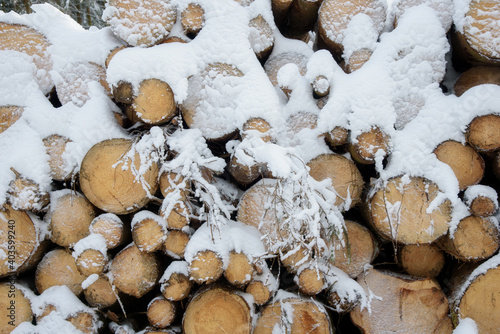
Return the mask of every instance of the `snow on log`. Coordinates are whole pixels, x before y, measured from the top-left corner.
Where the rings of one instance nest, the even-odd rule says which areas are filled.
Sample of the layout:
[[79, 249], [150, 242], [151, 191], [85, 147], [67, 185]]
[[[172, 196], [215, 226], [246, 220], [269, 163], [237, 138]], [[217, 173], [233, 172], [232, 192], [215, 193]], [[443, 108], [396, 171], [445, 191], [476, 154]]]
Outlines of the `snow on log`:
[[104, 272], [108, 263], [108, 257], [105, 238], [98, 234], [91, 234], [88, 236], [81, 239], [74, 244], [72, 256], [75, 258], [77, 268], [83, 275], [87, 277], [94, 274], [100, 274]]
[[181, 13], [181, 22], [182, 28], [186, 36], [193, 38], [200, 32], [203, 27], [204, 23], [204, 18], [205, 12], [203, 8], [200, 4], [196, 3], [189, 3], [186, 7]]
[[500, 115], [496, 114], [489, 114], [476, 117], [470, 122], [467, 128], [466, 135], [467, 142], [481, 153], [492, 152], [500, 148]]
[[149, 253], [154, 252], [162, 248], [167, 236], [167, 227], [166, 229], [167, 222], [161, 217], [150, 211], [143, 210], [134, 214], [131, 224], [132, 234], [133, 241], [140, 251]]
[[379, 127], [375, 127], [367, 131], [362, 133], [350, 142], [349, 149], [352, 159], [361, 164], [374, 164], [376, 157], [384, 157], [390, 154], [390, 139]]
[[253, 50], [259, 60], [265, 60], [270, 54], [273, 48], [275, 39], [274, 38], [273, 30], [268, 22], [264, 19], [262, 15], [258, 15], [251, 19], [249, 23], [250, 31], [249, 36], [249, 40]]
[[13, 209], [24, 211], [30, 211], [37, 212], [42, 210], [49, 202], [49, 194], [41, 189], [40, 185], [36, 182], [30, 179], [25, 177], [12, 168], [10, 169], [15, 175], [15, 179], [9, 183], [9, 188], [7, 192], [8, 196], [8, 200]]
[[134, 95], [132, 99], [132, 107], [135, 113], [140, 120], [147, 124], [154, 125], [158, 125], [166, 123], [172, 120], [177, 114], [177, 106], [174, 98], [174, 94], [169, 84], [166, 83], [158, 79], [153, 78], [144, 80], [139, 84], [137, 95]]
[[53, 134], [43, 139], [43, 142], [46, 148], [46, 151], [49, 157], [49, 164], [51, 172], [51, 176], [54, 180], [59, 181], [63, 181], [67, 180], [72, 177], [73, 171], [67, 169], [72, 169], [68, 162], [65, 161], [64, 156], [67, 144], [72, 141], [70, 139], [63, 136], [57, 134]]
[[194, 284], [189, 278], [188, 266], [187, 262], [183, 261], [172, 261], [167, 268], [162, 276], [159, 281], [160, 285], [160, 289], [163, 295], [167, 300], [174, 301], [180, 301], [188, 297]]
[[6, 106], [0, 106], [0, 134], [6, 130], [18, 120], [21, 116], [24, 111], [24, 107], [18, 106], [8, 105], [4, 105]]
[[[84, 288], [84, 295], [85, 299], [89, 306], [100, 309], [109, 308], [117, 302], [117, 294], [107, 275], [98, 275], [98, 277], [91, 283], [87, 286], [83, 284]], [[96, 277], [89, 276], [83, 283], [87, 282], [87, 280], [95, 278]]]
[[471, 214], [475, 216], [484, 217], [489, 217], [495, 214], [499, 208], [498, 199], [498, 195], [495, 189], [491, 187], [484, 185], [476, 185], [467, 188], [464, 193], [464, 202], [468, 207]]
[[396, 0], [392, 5], [390, 10], [392, 10], [392, 15], [394, 15], [394, 26], [397, 26], [398, 19], [405, 14], [408, 9], [414, 7], [421, 5], [425, 5], [429, 7], [435, 11], [442, 25], [443, 29], [447, 32], [449, 31], [452, 25], [453, 21], [453, 16], [455, 12], [455, 8], [453, 0]]
[[93, 219], [90, 225], [89, 230], [91, 234], [99, 234], [103, 236], [106, 243], [106, 247], [108, 250], [113, 249], [122, 244], [126, 242], [128, 235], [127, 231], [129, 230], [124, 227], [124, 224], [121, 219], [117, 215], [110, 213], [104, 213], [99, 215]]

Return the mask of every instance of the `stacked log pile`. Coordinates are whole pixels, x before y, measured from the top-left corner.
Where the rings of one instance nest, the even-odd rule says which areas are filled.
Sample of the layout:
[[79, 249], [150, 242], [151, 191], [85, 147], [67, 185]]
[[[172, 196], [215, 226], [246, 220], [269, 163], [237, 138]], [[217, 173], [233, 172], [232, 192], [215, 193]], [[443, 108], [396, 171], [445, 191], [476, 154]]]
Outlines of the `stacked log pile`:
[[[446, 0], [397, 1], [388, 9], [382, 0], [358, 0], [344, 3], [331, 0], [226, 0], [222, 1], [108, 0], [103, 17], [110, 27], [86, 31], [49, 5], [39, 5], [31, 15], [0, 14], [0, 75], [0, 144], [14, 145], [0, 159], [0, 333], [226, 333], [451, 333], [470, 323], [480, 334], [500, 331], [500, 236], [498, 194], [500, 190], [500, 1], [464, 0], [461, 8]], [[86, 52], [70, 39], [78, 40], [93, 52]], [[29, 149], [19, 150], [20, 135]], [[26, 83], [26, 91], [12, 92]]]

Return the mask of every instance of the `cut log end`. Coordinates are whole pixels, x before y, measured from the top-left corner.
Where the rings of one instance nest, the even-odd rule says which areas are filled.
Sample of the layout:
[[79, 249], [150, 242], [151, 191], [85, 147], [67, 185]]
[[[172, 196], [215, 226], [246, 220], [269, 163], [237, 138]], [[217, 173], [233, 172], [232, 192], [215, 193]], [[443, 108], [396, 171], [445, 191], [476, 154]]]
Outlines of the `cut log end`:
[[376, 152], [382, 151], [384, 157], [389, 154], [389, 138], [379, 127], [375, 127], [370, 130], [359, 135], [354, 142], [349, 145], [349, 150], [353, 159], [357, 162], [361, 164], [374, 164], [376, 157], [378, 153]]
[[140, 83], [137, 96], [133, 97], [132, 106], [138, 118], [142, 120], [144, 123], [152, 125], [159, 125], [169, 122], [177, 113], [177, 108], [174, 97], [174, 94], [169, 84], [157, 79], [146, 79]]
[[206, 283], [211, 283], [216, 281], [222, 276], [223, 272], [223, 263], [221, 258], [215, 252], [206, 250], [198, 253], [193, 259], [189, 265], [189, 272], [192, 280], [199, 284]]
[[254, 268], [252, 264], [246, 255], [242, 253], [237, 253], [233, 251], [229, 254], [229, 258], [228, 265], [224, 273], [224, 277], [232, 284], [239, 287], [243, 287], [251, 281], [254, 272]]
[[132, 237], [134, 242], [141, 251], [149, 253], [154, 252], [161, 249], [166, 238], [166, 232], [161, 224], [160, 224], [154, 219], [147, 218], [133, 225], [132, 232]]
[[194, 283], [185, 275], [181, 273], [172, 273], [169, 279], [161, 284], [161, 291], [163, 295], [167, 300], [174, 301], [179, 301], [184, 299], [188, 297]]
[[204, 17], [205, 13], [203, 8], [198, 4], [194, 3], [190, 3], [181, 13], [181, 24], [184, 31], [187, 36], [194, 37], [200, 32], [204, 25]]
[[176, 308], [174, 303], [162, 297], [158, 297], [153, 300], [149, 305], [147, 311], [147, 317], [150, 324], [156, 328], [160, 328], [161, 329], [166, 328], [171, 325], [175, 318], [176, 314]]
[[429, 278], [437, 277], [445, 265], [445, 257], [443, 252], [434, 244], [423, 244], [421, 245], [406, 245], [398, 252], [400, 264], [409, 275], [420, 277], [431, 277]]
[[254, 303], [257, 305], [262, 305], [266, 303], [270, 299], [272, 295], [270, 289], [261, 281], [253, 281], [248, 284], [246, 288], [246, 292], [252, 295], [254, 299]]
[[101, 275], [96, 281], [87, 287], [84, 291], [84, 295], [87, 302], [90, 306], [96, 308], [101, 309], [109, 307], [113, 305], [117, 302], [117, 297], [113, 289], [113, 287], [106, 276]]

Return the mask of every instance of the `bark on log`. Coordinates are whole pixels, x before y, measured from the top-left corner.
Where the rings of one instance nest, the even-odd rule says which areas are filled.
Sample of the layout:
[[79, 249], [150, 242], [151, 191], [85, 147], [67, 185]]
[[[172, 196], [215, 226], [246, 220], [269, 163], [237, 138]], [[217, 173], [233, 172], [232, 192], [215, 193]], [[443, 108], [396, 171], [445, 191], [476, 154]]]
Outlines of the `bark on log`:
[[500, 115], [490, 114], [489, 115], [479, 116], [473, 119], [471, 123], [468, 126], [466, 133], [466, 138], [468, 143], [481, 153], [493, 152], [500, 148]]
[[294, 0], [289, 10], [288, 17], [288, 27], [286, 35], [293, 37], [300, 36], [314, 29], [314, 25], [316, 24], [318, 17], [318, 12], [323, 0]]
[[390, 144], [390, 139], [381, 129], [377, 127], [373, 127], [368, 131], [363, 133], [356, 137], [354, 141], [351, 142], [349, 146], [349, 150], [353, 159], [358, 163], [363, 164], [375, 164], [375, 159], [379, 150], [383, 151], [383, 156], [387, 156], [390, 152], [389, 150]]
[[177, 115], [177, 106], [174, 98], [174, 94], [169, 84], [158, 79], [145, 79], [140, 83], [137, 95], [133, 97], [132, 106], [138, 118], [146, 124], [155, 125], [163, 124], [168, 122]]
[[183, 317], [182, 325], [183, 333], [188, 334], [230, 333], [235, 334], [248, 334], [252, 333], [252, 314], [251, 309], [243, 297], [233, 291], [218, 287], [212, 287], [197, 294], [189, 303]]
[[360, 201], [364, 185], [364, 181], [360, 172], [354, 163], [350, 160], [340, 155], [332, 153], [333, 154], [324, 154], [317, 157], [310, 161], [307, 165], [310, 169], [309, 174], [317, 181], [321, 181], [327, 178], [331, 179], [333, 188], [334, 188], [338, 195], [334, 204], [342, 208], [347, 211]]
[[62, 247], [68, 247], [72, 246], [81, 239], [89, 235], [90, 233], [89, 227], [96, 214], [95, 210], [91, 203], [81, 194], [76, 192], [68, 192], [52, 200], [50, 208], [50, 219], [49, 228], [51, 241]]
[[459, 97], [469, 89], [476, 86], [483, 84], [491, 84], [500, 85], [500, 67], [490, 66], [476, 66], [462, 73], [455, 83], [454, 88], [455, 95]]
[[133, 243], [119, 252], [112, 261], [110, 268], [110, 272], [113, 284], [122, 292], [137, 298], [141, 297], [152, 289], [156, 284], [159, 277], [159, 264], [154, 254], [146, 253], [142, 253]]
[[489, 218], [485, 218], [474, 216], [468, 216], [460, 221], [452, 236], [447, 235], [437, 241], [438, 246], [451, 255], [463, 261], [478, 261], [486, 259], [492, 256], [500, 248], [500, 235], [496, 223]]
[[[149, 193], [155, 194], [158, 186], [158, 165], [151, 157], [147, 157], [145, 162], [137, 152], [134, 155], [133, 161], [125, 156], [134, 146], [130, 140], [122, 139], [117, 138], [103, 141], [96, 144], [89, 150], [83, 159], [79, 177], [81, 188], [86, 197], [97, 207], [109, 213], [122, 214], [130, 213], [139, 209], [145, 205], [149, 200], [148, 193], [145, 188], [149, 189]], [[149, 167], [142, 176], [140, 181], [136, 179], [136, 175], [132, 172], [131, 163], [137, 171], [141, 169], [141, 166], [149, 164]], [[124, 171], [123, 167], [126, 164], [129, 168]]]
[[469, 145], [464, 145], [459, 142], [451, 140], [440, 143], [433, 152], [439, 161], [446, 163], [453, 171], [458, 181], [460, 190], [463, 190], [468, 187], [479, 183], [483, 177], [485, 169], [485, 163], [481, 156]]
[[271, 1], [273, 16], [274, 16], [275, 24], [280, 28], [281, 28], [285, 25], [288, 14], [288, 13], [293, 2], [293, 0], [273, 0]]
[[434, 244], [423, 244], [419, 245], [404, 245], [398, 252], [399, 263], [410, 276], [434, 278], [438, 276], [445, 264], [445, 257], [443, 252]]
[[403, 176], [390, 179], [381, 189], [376, 189], [368, 200], [371, 224], [384, 238], [405, 244], [416, 244], [431, 243], [448, 231], [448, 224], [451, 220], [451, 203], [447, 199], [429, 213], [427, 211], [431, 204], [440, 193], [439, 189], [435, 183], [420, 177], [413, 177]]
[[5, 106], [0, 106], [0, 134], [4, 132], [6, 130], [12, 125], [21, 117], [23, 112], [24, 112], [24, 107], [18, 106], [7, 105]]
[[176, 20], [177, 11], [170, 1], [111, 0], [106, 2], [103, 18], [111, 28], [115, 35], [123, 40], [130, 45], [146, 47], [154, 45], [160, 42], [166, 38], [170, 32]]
[[175, 318], [176, 314], [176, 307], [174, 303], [166, 299], [162, 295], [152, 300], [148, 306], [147, 311], [147, 315], [149, 323], [156, 328], [160, 328], [161, 329], [166, 328], [171, 325]]
[[33, 318], [33, 313], [32, 313], [30, 300], [26, 298], [24, 292], [15, 285], [14, 282], [2, 282], [0, 285], [0, 308], [2, 311], [2, 317], [0, 317], [0, 334], [6, 334], [11, 333], [19, 324], [26, 321], [31, 322]]
[[102, 309], [110, 307], [116, 303], [118, 299], [113, 287], [106, 275], [100, 275], [98, 279], [94, 282], [84, 289], [84, 293], [85, 299], [90, 306], [95, 308]]
[[304, 334], [308, 333], [323, 334], [330, 334], [334, 333], [328, 314], [324, 306], [310, 299], [302, 298], [298, 297], [294, 298], [290, 297], [267, 305], [263, 308], [257, 321], [254, 330], [253, 334], [272, 334], [277, 328], [281, 329], [280, 333]]
[[452, 321], [448, 316], [449, 308], [448, 300], [437, 283], [431, 279], [414, 279], [404, 276], [399, 276], [394, 273], [371, 269], [359, 276], [357, 282], [368, 292], [378, 297], [371, 299], [370, 311], [366, 308], [362, 309], [359, 305], [350, 313], [352, 321], [365, 333], [385, 333], [389, 332], [406, 333], [443, 333], [451, 334], [453, 330]]
[[338, 236], [332, 235], [330, 238], [326, 237], [324, 238], [329, 248], [328, 259], [331, 264], [340, 269], [352, 278], [355, 278], [363, 272], [366, 265], [371, 264], [378, 254], [378, 247], [376, 239], [368, 229], [360, 224], [349, 220], [345, 220], [346, 233], [342, 236], [344, 244], [343, 246]]
[[72, 175], [72, 171], [68, 171], [68, 165], [64, 158], [64, 153], [66, 149], [66, 146], [71, 140], [63, 136], [53, 134], [43, 139], [44, 146], [49, 157], [49, 164], [51, 172], [51, 176], [54, 180], [59, 181], [64, 181], [69, 179]]
[[57, 248], [45, 254], [45, 255], [38, 265], [35, 274], [35, 282], [38, 293], [42, 293], [49, 288], [58, 285], [65, 285], [77, 296], [83, 292], [82, 283], [86, 277], [80, 273], [76, 265], [75, 259], [66, 249]]

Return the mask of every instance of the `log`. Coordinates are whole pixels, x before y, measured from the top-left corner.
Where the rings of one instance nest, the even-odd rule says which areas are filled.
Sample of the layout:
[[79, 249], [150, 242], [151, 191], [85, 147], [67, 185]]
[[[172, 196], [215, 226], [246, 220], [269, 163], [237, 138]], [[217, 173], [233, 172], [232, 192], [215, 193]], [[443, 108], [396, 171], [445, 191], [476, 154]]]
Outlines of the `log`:
[[49, 203], [49, 194], [41, 189], [38, 183], [30, 179], [23, 176], [11, 167], [11, 171], [15, 174], [15, 179], [9, 183], [9, 188], [7, 192], [8, 201], [13, 208], [17, 210], [39, 212]]
[[245, 186], [250, 184], [257, 180], [262, 174], [262, 164], [257, 163], [252, 157], [248, 157], [248, 159], [251, 159], [253, 163], [249, 165], [245, 163], [240, 162], [236, 155], [232, 154], [229, 162], [227, 165], [227, 169], [230, 174], [237, 183]]
[[493, 152], [500, 148], [500, 115], [490, 114], [489, 115], [479, 116], [473, 119], [468, 126], [466, 133], [466, 138], [468, 143], [481, 153]]
[[132, 46], [148, 47], [157, 44], [166, 38], [170, 32], [176, 20], [176, 16], [177, 12], [173, 4], [169, 1], [158, 1], [152, 0], [148, 1], [132, 0], [111, 0], [106, 2], [103, 14], [103, 18], [110, 27], [114, 34]]
[[463, 198], [464, 203], [468, 206], [470, 213], [475, 216], [482, 217], [486, 218], [487, 217], [493, 216], [498, 209], [498, 195], [496, 190], [488, 186], [482, 185], [477, 185], [468, 188], [464, 193]]
[[323, 305], [311, 299], [298, 297], [285, 298], [267, 305], [263, 308], [256, 323], [253, 334], [271, 334], [276, 330], [280, 333], [286, 333], [303, 334], [307, 333], [326, 334], [334, 333], [327, 311]]
[[248, 257], [243, 253], [238, 253], [232, 250], [229, 254], [229, 258], [227, 267], [224, 272], [224, 276], [228, 282], [237, 287], [242, 288], [244, 287], [251, 281], [254, 274], [254, 267], [252, 263]]
[[38, 229], [35, 224], [27, 213], [22, 211], [18, 211], [9, 206], [0, 209], [0, 253], [2, 254], [0, 264], [0, 277], [4, 277], [13, 274], [19, 274], [22, 269], [30, 269], [26, 265], [34, 255], [39, 245], [39, 240]]
[[463, 261], [478, 261], [486, 259], [492, 256], [500, 248], [500, 231], [498, 230], [497, 223], [490, 218], [486, 218], [474, 216], [469, 216], [461, 219], [453, 234], [445, 236], [437, 241], [438, 246], [451, 255]]
[[258, 15], [250, 20], [249, 25], [250, 29], [249, 36], [250, 43], [253, 50], [259, 60], [265, 60], [270, 54], [273, 48], [274, 44], [274, 34], [272, 29], [269, 24], [262, 16], [263, 15]]
[[313, 88], [313, 93], [315, 98], [320, 98], [324, 97], [328, 95], [330, 91], [330, 83], [328, 79], [328, 78], [323, 75], [318, 75], [318, 76], [314, 78], [311, 84], [312, 90]]
[[52, 69], [52, 61], [48, 49], [50, 48], [51, 44], [46, 37], [36, 30], [30, 27], [23, 25], [0, 22], [0, 50], [10, 50], [20, 52], [25, 54], [32, 58], [33, 62], [37, 68], [37, 72], [35, 77], [40, 88], [44, 94], [48, 94], [52, 89], [54, 85], [50, 73]]
[[286, 18], [287, 20], [288, 13], [293, 2], [293, 0], [272, 0], [271, 2], [273, 15], [274, 17], [275, 23], [278, 27], [278, 28], [282, 29], [286, 23]]
[[163, 295], [167, 300], [174, 301], [180, 301], [188, 297], [190, 293], [193, 286], [193, 281], [189, 280], [188, 266], [185, 261], [173, 261], [165, 271], [163, 275], [160, 280], [160, 289]]
[[307, 63], [308, 59], [303, 55], [299, 53], [293, 52], [286, 52], [274, 55], [267, 60], [264, 65], [264, 69], [274, 87], [278, 86], [278, 78], [277, 80], [279, 70], [286, 64], [293, 64], [297, 65], [300, 74], [304, 76], [307, 70]]
[[345, 220], [345, 234], [342, 236], [344, 245], [337, 235], [332, 235], [328, 237], [323, 237], [329, 249], [327, 258], [330, 263], [343, 271], [352, 278], [359, 276], [364, 270], [366, 265], [370, 265], [378, 254], [378, 247], [376, 239], [373, 235], [367, 228], [356, 222], [349, 220]]
[[296, 282], [299, 288], [300, 292], [306, 295], [316, 295], [323, 291], [326, 287], [326, 280], [325, 275], [321, 269], [317, 266], [313, 262], [303, 266], [298, 270], [296, 278]]
[[139, 249], [142, 252], [152, 253], [162, 248], [167, 236], [166, 226], [166, 222], [162, 217], [158, 216], [151, 212], [146, 210], [144, 210], [135, 214], [131, 224], [132, 230], [132, 237], [135, 244]]
[[223, 262], [220, 256], [213, 251], [208, 250], [202, 251], [196, 254], [193, 259], [189, 264], [189, 272], [191, 279], [195, 282], [199, 284], [206, 283], [208, 284], [217, 281], [222, 275], [224, 270], [223, 267]]
[[[302, 245], [290, 244], [280, 249], [280, 256], [279, 258], [282, 265], [286, 267], [287, 270], [291, 273], [297, 273], [298, 269], [303, 265], [311, 260], [311, 251]], [[285, 235], [285, 233], [282, 234]]]
[[70, 167], [64, 158], [64, 154], [66, 149], [67, 144], [71, 142], [70, 139], [63, 136], [57, 134], [53, 134], [43, 139], [44, 146], [49, 157], [49, 164], [51, 172], [51, 176], [53, 180], [60, 181], [64, 181], [69, 179], [73, 176], [73, 171], [68, 171]]
[[190, 234], [181, 230], [168, 230], [167, 235], [165, 241], [163, 245], [163, 249], [167, 255], [176, 259], [184, 258], [184, 253], [187, 245], [190, 239]]
[[255, 264], [255, 269], [256, 273], [253, 277], [252, 281], [247, 285], [245, 291], [253, 296], [254, 304], [259, 306], [264, 304], [268, 302], [275, 293], [278, 288], [279, 284], [278, 278], [271, 272], [266, 262], [261, 260]]
[[[135, 148], [133, 142], [126, 139], [117, 138], [99, 142], [88, 151], [82, 161], [79, 178], [81, 189], [90, 202], [99, 208], [109, 213], [124, 214], [136, 211], [145, 205], [149, 200], [149, 193], [154, 194], [158, 186], [158, 166], [156, 160], [152, 156], [143, 157], [136, 151], [132, 159], [126, 156]], [[145, 166], [149, 166], [141, 176], [141, 181], [138, 180], [131, 167], [132, 162], [135, 170], [139, 171]], [[124, 169], [124, 165], [130, 168]]]
[[106, 275], [99, 275], [99, 277], [91, 284], [84, 288], [84, 292], [85, 300], [87, 301], [88, 305], [94, 308], [102, 309], [110, 307], [116, 303], [118, 299], [113, 287]]
[[15, 282], [11, 281], [9, 282], [4, 282], [0, 283], [0, 307], [3, 316], [0, 319], [0, 333], [5, 334], [10, 333], [24, 321], [31, 322], [33, 318], [30, 301], [25, 295], [24, 291], [16, 286]]
[[108, 263], [108, 257], [105, 238], [98, 234], [90, 234], [90, 235], [78, 241], [73, 247], [74, 250], [72, 254], [76, 261], [76, 265], [79, 271], [85, 276], [89, 276], [95, 274], [99, 275], [103, 273]]
[[477, 66], [469, 69], [462, 73], [455, 83], [454, 86], [454, 91], [455, 95], [459, 97], [468, 90], [473, 87], [484, 84], [489, 84], [500, 85], [500, 68], [495, 66]]
[[463, 17], [457, 15], [455, 24], [454, 39], [454, 50], [457, 49], [458, 59], [472, 65], [498, 65], [500, 60], [500, 43], [497, 41], [500, 36], [500, 30], [495, 23], [500, 19], [500, 15], [498, 9], [498, 3], [495, 1], [481, 1], [477, 0], [464, 3], [467, 7]]
[[177, 192], [179, 197], [178, 200], [182, 201], [186, 201], [191, 189], [191, 182], [185, 179], [181, 174], [170, 172], [163, 172], [160, 177], [159, 182], [160, 191], [165, 198], [167, 195], [172, 193]]
[[367, 293], [372, 293], [376, 298], [371, 299], [370, 309], [357, 307], [350, 313], [353, 323], [365, 333], [386, 333], [390, 332], [399, 333], [444, 333], [451, 334], [453, 330], [452, 321], [448, 316], [449, 306], [448, 300], [435, 280], [427, 278], [423, 279], [417, 279], [385, 271], [371, 269], [358, 277], [358, 282]]
[[189, 88], [188, 95], [181, 106], [181, 110], [183, 118], [189, 128], [196, 128], [200, 129], [204, 137], [208, 140], [226, 140], [234, 135], [237, 130], [234, 123], [236, 123], [231, 121], [233, 114], [227, 114], [226, 109], [235, 107], [234, 97], [229, 95], [231, 90], [223, 89], [225, 87], [238, 85], [238, 78], [243, 77], [243, 73], [235, 65], [224, 63], [214, 63], [208, 65], [199, 73], [191, 77], [188, 81]]
[[112, 90], [113, 98], [118, 102], [126, 104], [130, 104], [133, 102], [134, 94], [134, 89], [131, 83], [129, 82], [124, 81], [120, 81], [114, 86], [112, 86]]
[[491, 164], [491, 167], [493, 171], [493, 173], [496, 177], [496, 178], [500, 180], [500, 150], [495, 153], [495, 154]]
[[89, 230], [91, 234], [99, 234], [103, 236], [106, 243], [106, 247], [108, 250], [113, 249], [125, 243], [128, 237], [127, 232], [121, 219], [117, 215], [109, 213], [105, 213], [99, 215], [93, 219], [90, 225]]
[[324, 154], [317, 157], [310, 161], [307, 165], [310, 169], [309, 174], [317, 181], [321, 181], [327, 178], [331, 179], [333, 188], [334, 188], [338, 196], [334, 204], [342, 209], [347, 211], [360, 201], [362, 192], [364, 187], [364, 182], [361, 174], [354, 162], [338, 154], [330, 153], [332, 154]]
[[361, 48], [361, 49], [353, 51], [349, 58], [345, 60], [345, 61], [341, 63], [341, 66], [346, 73], [351, 73], [359, 69], [370, 59], [373, 52], [373, 50], [366, 48]]
[[263, 281], [254, 280], [248, 284], [245, 291], [253, 296], [255, 305], [262, 305], [266, 303], [270, 299], [272, 295], [270, 290]]
[[312, 30], [313, 30], [318, 18], [318, 12], [323, 0], [294, 0], [289, 10], [288, 15], [288, 22], [287, 31], [286, 35], [293, 38], [307, 33]]
[[340, 126], [336, 126], [330, 131], [326, 133], [325, 138], [328, 144], [334, 147], [344, 145], [348, 143], [349, 133], [348, 129], [345, 128]]
[[368, 203], [371, 223], [375, 229], [383, 238], [405, 244], [418, 244], [431, 243], [448, 231], [448, 224], [451, 220], [451, 202], [447, 199], [428, 213], [427, 211], [440, 192], [438, 186], [433, 182], [421, 177], [400, 176], [390, 179], [386, 184], [374, 189]]
[[419, 277], [425, 277], [434, 278], [438, 276], [444, 267], [446, 261], [444, 253], [440, 250], [438, 246], [434, 244], [422, 244], [420, 245], [406, 245], [402, 246], [398, 253], [399, 262], [402, 267], [409, 275]]
[[105, 60], [105, 68], [107, 69], [111, 61], [116, 54], [121, 51], [127, 48], [129, 46], [124, 45], [120, 45], [112, 49], [107, 56]]
[[461, 319], [470, 318], [474, 320], [478, 328], [478, 333], [496, 333], [500, 327], [500, 320], [498, 316], [498, 301], [500, 297], [500, 268], [498, 265], [498, 254], [494, 257], [480, 265], [475, 265], [469, 268], [465, 268], [454, 273], [455, 283], [452, 285], [450, 298], [452, 317], [457, 320]]
[[156, 328], [160, 328], [161, 329], [166, 328], [171, 325], [175, 318], [176, 314], [176, 307], [174, 303], [166, 299], [162, 296], [154, 298], [148, 305], [147, 310], [147, 317], [150, 324]]
[[360, 0], [348, 2], [338, 2], [334, 0], [324, 0], [318, 12], [318, 31], [321, 41], [336, 59], [340, 60], [344, 50], [343, 44], [344, 34], [348, 27], [349, 23], [355, 15], [362, 13], [370, 17], [373, 24], [373, 28], [380, 34], [384, 26], [386, 15], [386, 10], [384, 4], [377, 0]]
[[38, 293], [42, 294], [45, 291], [54, 286], [65, 285], [77, 296], [83, 292], [82, 284], [86, 277], [80, 273], [76, 265], [75, 259], [73, 257], [67, 250], [61, 248], [57, 248], [46, 253], [38, 265], [35, 274], [35, 283]]
[[445, 32], [449, 31], [452, 25], [453, 21], [453, 14], [455, 10], [453, 1], [451, 0], [438, 1], [434, 0], [400, 0], [395, 2], [393, 7], [394, 17], [394, 27], [396, 27], [399, 20], [406, 12], [410, 8], [422, 5], [425, 5], [435, 10]]
[[168, 209], [171, 203], [169, 199], [164, 199], [162, 206], [160, 209], [160, 216], [164, 218], [167, 222], [167, 227], [170, 229], [175, 229], [179, 230], [184, 228], [188, 226], [190, 222], [190, 205], [188, 201], [179, 201], [174, 204], [173, 208], [169, 211]]
[[485, 166], [484, 160], [482, 158], [472, 147], [453, 140], [447, 140], [438, 145], [433, 152], [440, 161], [450, 166], [454, 173], [458, 181], [460, 190], [463, 190], [468, 187], [479, 183], [484, 176]]
[[174, 94], [169, 84], [158, 79], [153, 78], [144, 80], [139, 84], [137, 95], [132, 98], [132, 106], [138, 118], [145, 123], [151, 125], [160, 125], [171, 121], [177, 114], [177, 106], [175, 101]]
[[112, 278], [113, 283], [117, 289], [126, 294], [139, 298], [151, 290], [156, 284], [159, 277], [159, 264], [154, 254], [150, 253], [142, 253], [134, 244], [130, 244], [119, 252], [114, 258], [111, 263], [109, 271]]
[[186, 8], [182, 11], [181, 16], [181, 22], [182, 28], [187, 37], [193, 38], [200, 32], [204, 25], [205, 21], [204, 16], [205, 12], [202, 6], [196, 3], [189, 3]]
[[358, 135], [349, 145], [349, 151], [352, 157], [357, 163], [364, 164], [374, 164], [378, 153], [376, 152], [382, 151], [385, 158], [390, 152], [390, 138], [378, 127], [372, 127], [371, 129]]
[[269, 123], [264, 119], [259, 117], [255, 117], [250, 119], [245, 122], [240, 132], [243, 141], [246, 138], [258, 137], [262, 139], [266, 143], [271, 141], [272, 137], [271, 136], [271, 127]]
[[198, 293], [189, 303], [184, 314], [182, 325], [183, 333], [188, 334], [230, 333], [235, 334], [248, 334], [252, 333], [252, 314], [251, 309], [244, 298], [238, 293], [234, 291], [214, 286]]
[[21, 118], [22, 114], [24, 111], [24, 107], [20, 106], [17, 106], [8, 105], [4, 106], [0, 106], [0, 134], [4, 132], [5, 131], [18, 120]]
[[48, 228], [50, 232], [50, 237], [51, 241], [60, 246], [65, 247], [73, 246], [77, 242], [90, 234], [89, 226], [95, 217], [96, 211], [90, 202], [81, 193], [63, 190], [59, 192], [53, 193], [50, 208], [50, 220]]

